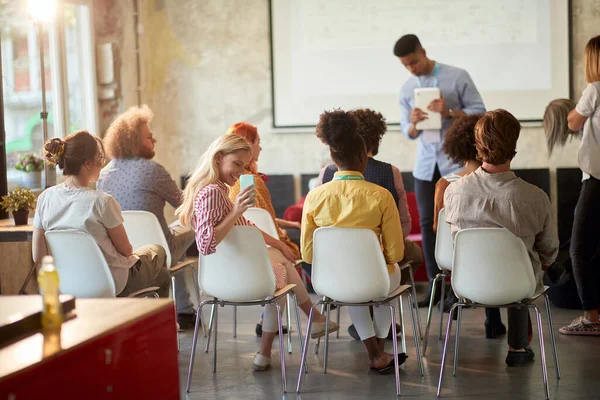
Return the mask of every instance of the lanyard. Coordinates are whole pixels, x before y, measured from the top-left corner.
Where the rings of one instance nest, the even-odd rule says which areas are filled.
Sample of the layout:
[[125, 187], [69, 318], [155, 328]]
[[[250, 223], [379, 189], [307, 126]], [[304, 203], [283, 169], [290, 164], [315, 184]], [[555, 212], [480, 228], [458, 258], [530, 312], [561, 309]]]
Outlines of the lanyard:
[[335, 180], [364, 180], [364, 178], [360, 176], [354, 175], [339, 175], [341, 176], [336, 176], [332, 179]]
[[[435, 62], [433, 72], [432, 71], [433, 77], [433, 87], [438, 87], [439, 83], [439, 78], [438, 80], [440, 66], [439, 65], [437, 62]], [[417, 77], [418, 81], [418, 87], [423, 87], [422, 77]]]

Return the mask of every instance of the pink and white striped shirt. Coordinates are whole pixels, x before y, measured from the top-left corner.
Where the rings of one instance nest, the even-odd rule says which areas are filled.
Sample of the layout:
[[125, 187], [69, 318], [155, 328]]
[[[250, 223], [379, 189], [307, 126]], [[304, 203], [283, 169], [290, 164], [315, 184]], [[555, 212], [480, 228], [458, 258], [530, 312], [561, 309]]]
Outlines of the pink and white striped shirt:
[[[198, 250], [203, 255], [209, 255], [214, 253], [216, 249], [215, 227], [232, 211], [234, 206], [228, 196], [228, 188], [223, 182], [219, 181], [205, 186], [198, 194], [194, 203], [194, 216], [195, 238]], [[255, 225], [242, 216], [236, 221], [235, 225], [248, 226], [253, 226]]]
[[[217, 245], [215, 235], [215, 228], [232, 210], [234, 206], [228, 196], [228, 189], [226, 185], [220, 181], [208, 185], [199, 192], [194, 203], [194, 217], [195, 237], [198, 250], [203, 255], [209, 255], [215, 253]], [[277, 290], [283, 288], [288, 282], [286, 267], [282, 264], [276, 262], [271, 263], [275, 277], [276, 285]], [[256, 226], [241, 215], [234, 225], [251, 226]]]

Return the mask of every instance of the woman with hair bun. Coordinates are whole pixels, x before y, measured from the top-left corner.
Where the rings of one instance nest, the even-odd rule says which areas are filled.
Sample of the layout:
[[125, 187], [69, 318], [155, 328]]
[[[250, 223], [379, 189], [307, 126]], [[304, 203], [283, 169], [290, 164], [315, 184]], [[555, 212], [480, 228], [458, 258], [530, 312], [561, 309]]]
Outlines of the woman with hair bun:
[[40, 263], [43, 257], [49, 254], [44, 235], [46, 231], [73, 229], [88, 233], [95, 239], [107, 262], [114, 280], [117, 296], [124, 297], [136, 291], [152, 286], [159, 286], [158, 293], [160, 297], [168, 297], [169, 291], [170, 276], [166, 266], [166, 254], [164, 249], [157, 245], [145, 246], [134, 251], [125, 231], [120, 206], [113, 197], [105, 193], [89, 188], [87, 184], [96, 182], [105, 161], [104, 151], [101, 139], [82, 130], [69, 135], [65, 139], [53, 138], [47, 141], [44, 147], [44, 156], [47, 161], [58, 166], [66, 177], [64, 183], [46, 189], [38, 198], [34, 221], [32, 248], [34, 262]]
[[[404, 243], [398, 208], [390, 191], [376, 184], [365, 180], [363, 174], [368, 162], [368, 154], [364, 141], [358, 133], [359, 120], [351, 113], [339, 110], [322, 113], [315, 134], [329, 147], [331, 156], [338, 169], [332, 181], [317, 187], [307, 195], [304, 205], [301, 240], [302, 257], [305, 262], [312, 264], [313, 252], [313, 233], [317, 228], [327, 226], [368, 229], [373, 230], [377, 236], [382, 238], [382, 246], [390, 277], [390, 293], [400, 285], [401, 274], [397, 263], [404, 258]], [[368, 352], [369, 367], [379, 373], [388, 373], [394, 371], [394, 355], [384, 352], [384, 346], [391, 324], [391, 317], [388, 310], [381, 307], [374, 307], [372, 318], [367, 307], [348, 307], [348, 312], [355, 327]], [[404, 363], [406, 354], [399, 354], [399, 363]]]

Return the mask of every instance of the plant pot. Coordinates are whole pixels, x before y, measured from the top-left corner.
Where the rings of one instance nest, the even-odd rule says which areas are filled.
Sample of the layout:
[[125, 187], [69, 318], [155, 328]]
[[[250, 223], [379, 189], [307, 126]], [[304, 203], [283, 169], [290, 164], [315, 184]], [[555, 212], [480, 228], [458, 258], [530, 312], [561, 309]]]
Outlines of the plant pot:
[[42, 171], [31, 172], [27, 172], [21, 171], [21, 179], [23, 183], [23, 186], [32, 189], [37, 189], [42, 188]]
[[13, 216], [15, 224], [15, 226], [27, 225], [28, 223], [29, 209], [20, 209], [22, 210], [13, 211]]

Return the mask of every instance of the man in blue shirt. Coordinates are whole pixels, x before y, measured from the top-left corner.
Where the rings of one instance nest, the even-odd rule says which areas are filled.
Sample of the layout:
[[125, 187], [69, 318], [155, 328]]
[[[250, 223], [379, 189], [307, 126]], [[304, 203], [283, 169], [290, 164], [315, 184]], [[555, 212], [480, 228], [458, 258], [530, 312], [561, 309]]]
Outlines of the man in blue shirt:
[[[444, 135], [454, 120], [467, 114], [484, 113], [485, 107], [481, 97], [469, 74], [464, 70], [429, 59], [417, 36], [410, 34], [401, 37], [394, 46], [394, 54], [409, 71], [413, 75], [403, 85], [400, 93], [401, 129], [407, 138], [419, 140], [417, 158], [413, 173], [415, 192], [420, 218], [423, 248], [431, 290], [431, 282], [439, 271], [435, 259], [435, 234], [433, 230], [434, 197], [435, 185], [439, 178], [463, 169], [463, 165], [454, 164], [442, 150]], [[420, 87], [439, 87], [442, 99], [432, 101], [426, 111], [415, 107], [414, 90]], [[422, 131], [416, 129], [416, 123], [427, 119], [428, 112], [436, 112], [442, 114], [442, 130], [428, 131], [424, 136]], [[419, 306], [428, 306], [429, 296], [419, 302]]]

